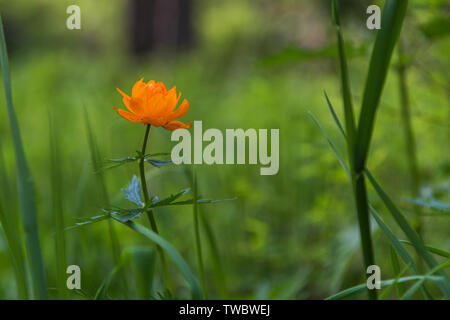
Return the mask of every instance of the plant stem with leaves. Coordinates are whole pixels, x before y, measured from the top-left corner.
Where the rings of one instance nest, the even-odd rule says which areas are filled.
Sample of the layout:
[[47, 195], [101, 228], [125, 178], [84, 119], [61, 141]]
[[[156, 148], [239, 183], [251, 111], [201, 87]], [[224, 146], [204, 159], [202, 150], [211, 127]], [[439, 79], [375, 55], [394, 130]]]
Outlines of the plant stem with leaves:
[[[353, 193], [356, 205], [360, 234], [364, 264], [364, 273], [367, 277], [366, 271], [369, 266], [375, 264], [372, 241], [371, 234], [368, 203], [367, 192], [365, 180], [362, 170], [356, 170], [354, 164], [354, 144], [356, 132], [356, 128], [352, 103], [349, 77], [347, 63], [344, 46], [344, 42], [341, 30], [340, 22], [339, 5], [337, 0], [332, 1], [332, 15], [336, 30], [338, 46], [342, 92], [344, 109], [345, 121], [346, 140], [352, 186]], [[375, 290], [368, 290], [369, 299], [376, 300], [378, 295]]]
[[[145, 173], [145, 166], [144, 168], [145, 160], [145, 154], [151, 125], [147, 124], [145, 133], [143, 145], [141, 151], [141, 157], [139, 163], [140, 175], [143, 195], [144, 197], [144, 207], [146, 208], [150, 203], [150, 199], [147, 187]], [[167, 267], [167, 265], [163, 251], [161, 247], [157, 244], [157, 250], [160, 257], [166, 286], [171, 292], [171, 284]], [[149, 221], [153, 232], [159, 234], [156, 222], [152, 210], [146, 210]]]

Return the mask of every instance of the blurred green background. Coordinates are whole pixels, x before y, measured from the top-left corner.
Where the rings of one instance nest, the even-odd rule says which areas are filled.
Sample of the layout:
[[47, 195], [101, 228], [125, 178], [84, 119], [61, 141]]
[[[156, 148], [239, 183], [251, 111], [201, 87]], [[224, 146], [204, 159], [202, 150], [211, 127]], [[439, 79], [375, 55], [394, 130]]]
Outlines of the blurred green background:
[[[218, 199], [238, 197], [233, 201], [202, 206], [202, 212], [214, 235], [217, 247], [211, 248], [203, 228], [202, 236], [207, 285], [210, 298], [321, 299], [343, 288], [363, 282], [357, 223], [350, 185], [333, 152], [307, 113], [312, 111], [345, 155], [345, 144], [329, 113], [323, 93], [325, 89], [340, 117], [342, 113], [335, 33], [330, 20], [330, 1], [277, 0], [108, 1], [69, 0], [0, 1], [0, 11], [3, 19], [10, 58], [14, 102], [37, 196], [40, 237], [52, 296], [56, 296], [54, 231], [54, 191], [51, 186], [51, 169], [49, 118], [54, 121], [62, 182], [59, 191], [66, 226], [74, 225], [78, 218], [99, 215], [105, 204], [91, 158], [84, 114], [86, 109], [103, 160], [131, 156], [141, 147], [145, 127], [124, 120], [113, 111], [114, 106], [123, 107], [116, 86], [129, 93], [134, 82], [141, 78], [163, 81], [167, 87], [175, 86], [190, 103], [190, 108], [183, 121], [203, 120], [203, 128], [280, 128], [280, 170], [276, 176], [259, 176], [259, 166], [240, 165], [202, 166], [198, 168], [199, 193], [202, 197]], [[416, 141], [421, 193], [448, 203], [450, 190], [449, 112], [450, 78], [449, 1], [423, 0], [411, 1], [402, 34], [407, 62], [412, 124]], [[410, 220], [418, 213], [406, 199], [418, 196], [412, 193], [399, 98], [399, 85], [395, 67], [399, 59], [395, 53], [378, 114], [368, 166]], [[107, 221], [67, 232], [67, 263], [81, 266], [83, 291], [92, 296], [114, 266]], [[343, 27], [347, 48], [355, 107], [358, 112], [371, 48], [376, 33], [365, 28], [367, 6], [381, 1], [341, 1]], [[155, 210], [161, 235], [175, 246], [198, 275], [191, 206]], [[15, 162], [2, 89], [0, 95], [0, 164], [2, 171], [0, 193], [6, 214], [18, 216]], [[150, 193], [161, 198], [190, 185], [182, 166], [148, 168]], [[450, 250], [448, 215], [422, 209], [425, 243]], [[138, 171], [137, 164], [131, 164], [103, 172], [112, 206], [128, 207], [121, 191]], [[7, 246], [2, 235], [0, 239], [0, 299], [16, 298], [16, 288]], [[112, 280], [109, 296], [114, 299], [140, 297], [137, 266], [131, 263], [124, 268], [127, 291], [117, 277]], [[376, 260], [384, 280], [393, 276], [389, 255], [389, 242], [376, 230], [374, 236]], [[153, 246], [149, 241], [119, 224], [114, 224], [122, 250]], [[169, 133], [160, 128], [151, 128], [149, 152], [170, 152], [172, 145]], [[71, 3], [81, 7], [81, 30], [68, 30], [66, 9]], [[188, 297], [186, 284], [171, 262], [175, 297]], [[399, 237], [404, 238], [373, 193], [369, 198]], [[158, 276], [152, 293], [155, 297], [161, 287]], [[83, 298], [70, 292], [68, 298]], [[145, 218], [138, 223], [149, 224]]]

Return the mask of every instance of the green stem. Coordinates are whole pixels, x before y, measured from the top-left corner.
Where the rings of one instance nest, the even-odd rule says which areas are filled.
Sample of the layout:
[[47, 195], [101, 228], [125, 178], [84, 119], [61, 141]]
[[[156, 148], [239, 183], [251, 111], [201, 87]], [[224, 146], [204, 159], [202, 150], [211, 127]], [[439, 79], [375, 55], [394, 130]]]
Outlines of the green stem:
[[[355, 147], [356, 127], [351, 96], [350, 78], [349, 77], [347, 61], [345, 53], [344, 42], [340, 24], [339, 9], [339, 2], [336, 0], [332, 0], [332, 17], [336, 27], [337, 40], [339, 56], [341, 84], [344, 109], [346, 134], [346, 141], [349, 166], [351, 170], [351, 174], [354, 198], [355, 198], [359, 226], [364, 265], [365, 267], [364, 274], [368, 277], [366, 273], [368, 266], [375, 264], [370, 228], [369, 210], [366, 186], [364, 176], [362, 170], [357, 170], [354, 163]], [[368, 290], [369, 299], [373, 300], [377, 300], [377, 292], [374, 290]]]
[[194, 169], [192, 175], [193, 198], [193, 209], [194, 227], [195, 239], [197, 255], [198, 263], [200, 271], [201, 278], [201, 282], [203, 297], [204, 299], [208, 299], [206, 287], [205, 275], [204, 268], [201, 243], [199, 227], [199, 213], [197, 199], [198, 199], [197, 180], [196, 174]]
[[[147, 187], [145, 173], [144, 162], [144, 158], [151, 125], [147, 123], [145, 133], [144, 140], [141, 152], [142, 153], [141, 158], [139, 162], [140, 175], [143, 194], [144, 198], [145, 206], [146, 208], [149, 203], [150, 199]], [[163, 251], [161, 247], [157, 244], [157, 250], [160, 257], [166, 286], [172, 292], [170, 279], [168, 271], [167, 265]], [[156, 222], [152, 210], [146, 210], [147, 214], [151, 227], [152, 231], [159, 234]]]
[[[357, 212], [363, 256], [366, 277], [368, 277], [366, 272], [368, 267], [375, 264], [372, 242], [370, 225], [369, 212], [367, 193], [365, 179], [363, 173], [355, 174], [352, 169], [354, 195], [356, 203]], [[377, 294], [376, 290], [368, 290], [368, 295], [370, 300], [377, 300]]]

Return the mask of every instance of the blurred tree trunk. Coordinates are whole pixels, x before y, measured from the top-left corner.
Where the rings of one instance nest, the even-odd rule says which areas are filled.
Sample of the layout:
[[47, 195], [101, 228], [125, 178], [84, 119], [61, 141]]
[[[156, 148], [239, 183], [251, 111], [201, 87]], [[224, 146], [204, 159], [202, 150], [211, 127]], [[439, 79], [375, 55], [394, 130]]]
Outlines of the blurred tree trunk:
[[192, 0], [130, 0], [131, 12], [131, 27], [132, 51], [136, 54], [143, 54], [160, 49], [175, 51], [182, 49], [189, 48], [192, 44], [193, 37], [192, 32], [192, 21], [191, 17], [192, 9]]

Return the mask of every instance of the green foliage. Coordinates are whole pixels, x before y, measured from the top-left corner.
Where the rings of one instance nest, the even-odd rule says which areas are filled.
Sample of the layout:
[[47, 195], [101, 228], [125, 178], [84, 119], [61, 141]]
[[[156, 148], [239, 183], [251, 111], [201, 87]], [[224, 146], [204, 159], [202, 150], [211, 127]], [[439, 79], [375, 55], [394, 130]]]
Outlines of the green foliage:
[[23, 227], [25, 234], [25, 243], [33, 284], [34, 299], [46, 299], [48, 296], [45, 269], [40, 246], [36, 204], [32, 181], [22, 143], [18, 122], [13, 105], [11, 83], [9, 71], [8, 58], [2, 20], [0, 16], [0, 63], [2, 71], [7, 110], [11, 133], [13, 140], [16, 161], [19, 199], [21, 210]]
[[[93, 299], [101, 284], [130, 250], [130, 258], [110, 277], [98, 299], [172, 299], [192, 297], [192, 287], [163, 248], [172, 285], [168, 291], [161, 273], [161, 261], [153, 241], [120, 224], [134, 223], [150, 228], [143, 207], [127, 200], [122, 188], [136, 201], [139, 184], [128, 185], [143, 155], [135, 152], [142, 140], [143, 126], [122, 120], [112, 108], [123, 103], [115, 87], [129, 89], [141, 77], [163, 81], [169, 88], [176, 85], [191, 105], [185, 121], [203, 120], [203, 128], [280, 128], [280, 171], [276, 176], [261, 177], [257, 166], [197, 165], [197, 195], [184, 173], [187, 167], [170, 165], [170, 153], [157, 154], [171, 149], [170, 132], [152, 127], [144, 163], [151, 210], [162, 236], [180, 254], [198, 281], [200, 297], [203, 280], [210, 299], [321, 299], [361, 282], [360, 240], [352, 187], [346, 175], [352, 172], [346, 141], [339, 134], [348, 131], [347, 123], [333, 125], [333, 118], [346, 118], [346, 103], [336, 98], [343, 86], [342, 77], [347, 63], [347, 100], [352, 103], [355, 121], [360, 115], [367, 68], [376, 33], [365, 28], [363, 5], [349, 6], [341, 1], [341, 20], [331, 24], [329, 2], [280, 0], [262, 5], [250, 0], [231, 0], [217, 6], [213, 2], [201, 0], [193, 11], [197, 40], [192, 48], [183, 52], [156, 51], [138, 58], [130, 54], [126, 1], [118, 5], [82, 0], [82, 32], [64, 29], [64, 3], [47, 0], [32, 2], [20, 0], [1, 3], [11, 67], [14, 105], [33, 183], [41, 246], [51, 298], [59, 298], [55, 248], [56, 214], [62, 213], [67, 260], [82, 268], [82, 290], [66, 291], [66, 299]], [[446, 15], [444, 1], [410, 1], [402, 35], [404, 50], [400, 61], [407, 64], [411, 116], [420, 167], [420, 194], [411, 194], [401, 120], [398, 84], [390, 66], [378, 105], [367, 161], [372, 174], [412, 228], [417, 215], [423, 220], [422, 245], [439, 265], [449, 252], [448, 241], [448, 147], [448, 43], [442, 17]], [[18, 181], [14, 142], [3, 90], [0, 94], [0, 184], [0, 234], [0, 288], [0, 299], [33, 298], [33, 283], [18, 199]], [[418, 261], [421, 257], [374, 189], [368, 188], [373, 244], [383, 279], [393, 279], [379, 298], [399, 298], [421, 279], [399, 282], [395, 279], [426, 275], [432, 268]], [[436, 272], [409, 297], [443, 299], [441, 275]], [[50, 157], [48, 112], [53, 119], [55, 160]], [[195, 228], [199, 235], [204, 273], [200, 272]], [[173, 200], [172, 196], [185, 190], [189, 186], [191, 191]], [[347, 297], [364, 299], [366, 291]], [[326, 88], [329, 112], [321, 93]], [[433, 198], [426, 194], [428, 187], [433, 189]], [[335, 41], [337, 31], [343, 41]], [[339, 155], [337, 160], [328, 145]], [[398, 257], [395, 269], [392, 256]]]

